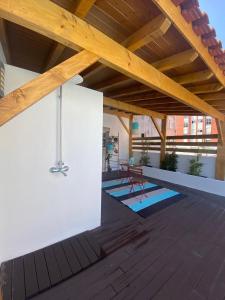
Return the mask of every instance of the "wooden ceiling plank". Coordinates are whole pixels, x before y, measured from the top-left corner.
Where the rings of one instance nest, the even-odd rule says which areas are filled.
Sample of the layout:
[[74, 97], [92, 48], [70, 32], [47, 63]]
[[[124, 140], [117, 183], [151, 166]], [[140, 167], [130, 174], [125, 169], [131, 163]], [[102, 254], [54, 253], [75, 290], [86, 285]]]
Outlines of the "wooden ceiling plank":
[[8, 64], [12, 64], [11, 56], [10, 51], [8, 39], [6, 31], [6, 27], [5, 20], [4, 20], [0, 18], [0, 39], [2, 46], [6, 61]]
[[133, 86], [122, 90], [114, 91], [109, 95], [112, 98], [116, 98], [125, 96], [129, 96], [134, 95], [145, 92], [149, 92], [150, 90], [151, 89], [147, 86], [143, 85], [139, 85], [137, 86]]
[[[63, 53], [66, 47], [63, 45], [58, 43], [54, 43], [53, 48], [50, 52], [49, 54], [43, 70], [45, 71], [46, 70], [54, 66]], [[79, 0], [74, 2], [76, 3], [71, 11], [71, 12], [77, 15], [78, 17], [83, 18], [87, 15], [92, 6], [95, 4], [96, 0]]]
[[20, 0], [20, 5], [18, 5], [18, 0], [0, 0], [0, 17], [1, 17], [47, 36], [73, 49], [83, 48], [95, 54], [97, 59], [106, 65], [143, 84], [159, 91], [201, 112], [221, 120], [225, 122], [225, 116], [220, 112], [183, 87], [125, 48], [86, 22], [50, 1], [41, 2], [36, 0]]
[[1, 99], [0, 104], [0, 126], [4, 124], [23, 111], [40, 100], [42, 98], [47, 95], [58, 87], [89, 66], [97, 61], [96, 55], [93, 54], [85, 50], [76, 55], [72, 57], [48, 71], [40, 75], [31, 81], [25, 84], [21, 87], [10, 93]]
[[[162, 36], [166, 33], [171, 25], [171, 23], [167, 18], [162, 15], [157, 16], [157, 17], [150, 21], [138, 30], [135, 32], [124, 41], [123, 40], [122, 45], [132, 52], [134, 52], [139, 49]], [[95, 75], [96, 73], [104, 71], [106, 67], [103, 65], [99, 65], [94, 68], [88, 73], [84, 76], [84, 79], [88, 79], [90, 77]], [[126, 82], [127, 78], [123, 76], [123, 80]], [[104, 86], [102, 85], [98, 88], [103, 88]], [[91, 88], [97, 89], [95, 86]], [[122, 79], [122, 78], [119, 79], [120, 83]]]
[[165, 117], [165, 115], [137, 106], [128, 104], [117, 100], [106, 97], [105, 96], [103, 101], [104, 105], [105, 106], [116, 109], [121, 110], [126, 112], [135, 114], [140, 115], [145, 115], [151, 117], [159, 118], [160, 119], [164, 119]]
[[223, 86], [221, 84], [217, 83], [210, 83], [212, 84], [208, 84], [197, 86], [192, 87], [188, 88], [190, 92], [194, 93], [195, 94], [202, 94], [207, 93], [218, 92], [222, 90], [223, 88]]
[[208, 51], [208, 48], [204, 46], [200, 38], [194, 32], [192, 27], [192, 23], [187, 23], [184, 19], [181, 13], [181, 10], [179, 6], [176, 7], [172, 2], [171, 0], [153, 0], [153, 1], [159, 8], [172, 22], [178, 30], [190, 44], [199, 54], [200, 56], [206, 64], [212, 71], [215, 75], [216, 77], [223, 86], [225, 86], [225, 77], [222, 70], [220, 69]]
[[184, 75], [173, 77], [173, 81], [174, 79], [177, 83], [181, 84], [198, 83], [196, 82], [206, 81], [213, 77], [213, 72], [209, 70], [204, 70], [202, 71], [191, 73]]
[[213, 106], [218, 106], [216, 105], [221, 106], [221, 105], [224, 106], [225, 104], [225, 97], [224, 100], [215, 100], [213, 101], [205, 100], [206, 102]]

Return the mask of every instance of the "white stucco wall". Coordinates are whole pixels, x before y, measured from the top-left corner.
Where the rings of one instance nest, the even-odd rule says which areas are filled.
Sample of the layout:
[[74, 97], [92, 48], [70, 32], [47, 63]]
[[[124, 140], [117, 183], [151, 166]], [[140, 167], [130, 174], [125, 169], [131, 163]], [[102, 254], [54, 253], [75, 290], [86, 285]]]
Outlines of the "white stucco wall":
[[145, 176], [151, 177], [172, 183], [180, 185], [210, 193], [218, 195], [223, 196], [225, 197], [225, 182], [223, 181], [217, 180], [210, 178], [205, 178], [197, 176], [194, 176], [186, 174], [179, 172], [174, 172], [163, 170], [156, 168], [147, 167], [143, 167], [143, 172]]
[[[67, 177], [57, 174], [50, 174], [49, 170], [56, 162], [56, 142], [57, 100], [55, 91], [4, 125], [0, 129], [0, 163], [1, 167], [0, 176], [0, 262], [28, 253], [86, 230], [94, 228], [100, 225], [101, 211], [101, 173], [103, 101], [102, 94], [67, 82], [63, 88], [63, 159], [70, 168]], [[6, 65], [6, 83], [5, 87], [6, 93], [18, 87], [38, 75], [29, 71]]]

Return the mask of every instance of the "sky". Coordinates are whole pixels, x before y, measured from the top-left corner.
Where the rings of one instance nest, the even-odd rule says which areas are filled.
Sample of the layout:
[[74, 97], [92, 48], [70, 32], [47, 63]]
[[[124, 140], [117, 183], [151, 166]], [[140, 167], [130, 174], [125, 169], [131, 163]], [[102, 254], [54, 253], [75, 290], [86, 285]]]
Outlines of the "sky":
[[199, 0], [200, 5], [201, 9], [207, 13], [209, 17], [210, 23], [211, 26], [215, 28], [217, 34], [217, 38], [222, 41], [223, 47], [225, 50], [225, 1], [223, 0]]

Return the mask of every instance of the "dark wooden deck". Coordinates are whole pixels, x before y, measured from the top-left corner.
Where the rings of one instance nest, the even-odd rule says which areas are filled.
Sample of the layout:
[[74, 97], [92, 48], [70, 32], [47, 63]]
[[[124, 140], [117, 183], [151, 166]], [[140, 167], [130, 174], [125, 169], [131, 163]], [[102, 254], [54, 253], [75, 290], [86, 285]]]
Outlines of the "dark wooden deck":
[[75, 275], [92, 265], [104, 257], [104, 253], [99, 245], [93, 237], [93, 234], [90, 235], [88, 231], [39, 250], [11, 260], [6, 262], [1, 265], [1, 272], [0, 274], [3, 281], [3, 285], [2, 289], [3, 295], [3, 300], [20, 300], [31, 299], [32, 297], [45, 291]]
[[151, 181], [187, 194], [187, 197], [175, 204], [164, 209], [146, 219], [142, 218], [103, 192], [102, 198], [102, 226], [92, 232], [93, 237], [101, 244], [107, 254], [106, 258], [82, 272], [32, 299], [38, 300], [109, 299], [121, 299], [188, 300], [225, 300], [225, 198], [155, 180]]

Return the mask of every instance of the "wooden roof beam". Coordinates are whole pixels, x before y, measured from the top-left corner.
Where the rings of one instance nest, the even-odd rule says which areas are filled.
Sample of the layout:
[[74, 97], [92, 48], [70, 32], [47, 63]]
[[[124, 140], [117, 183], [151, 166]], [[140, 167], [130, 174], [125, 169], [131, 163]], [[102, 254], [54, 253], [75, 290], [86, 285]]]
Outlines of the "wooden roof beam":
[[131, 115], [131, 114], [121, 111], [115, 110], [105, 107], [104, 107], [103, 111], [104, 113], [113, 115], [122, 117], [127, 118], [129, 119]]
[[129, 50], [133, 52], [141, 48], [146, 45], [162, 36], [167, 32], [171, 25], [171, 21], [163, 15], [160, 15], [150, 21], [125, 40], [122, 44], [124, 46]]
[[[152, 63], [153, 66], [159, 70], [159, 71], [164, 72], [177, 67], [192, 63], [198, 56], [197, 52], [191, 49], [166, 58]], [[106, 89], [114, 87], [131, 81], [130, 79], [125, 76], [120, 75], [114, 78], [111, 78], [107, 80], [93, 86], [90, 88], [97, 89], [100, 91], [105, 91]]]
[[95, 4], [96, 0], [76, 0], [72, 11], [74, 14], [81, 18], [85, 18], [86, 16], [93, 6]]
[[[65, 45], [63, 45], [59, 43], [54, 43], [53, 48], [50, 52], [47, 58], [47, 60], [43, 69], [43, 71], [44, 71], [52, 67], [56, 64], [58, 60], [61, 56], [66, 48]], [[73, 13], [78, 16], [78, 17], [83, 18], [87, 15], [89, 11], [96, 1], [97, 0], [77, 0], [71, 11]]]
[[200, 98], [206, 101], [212, 101], [221, 100], [225, 100], [225, 94], [224, 92], [222, 93], [214, 93], [202, 95], [199, 95]]
[[20, 0], [20, 5], [18, 5], [18, 0], [0, 0], [0, 17], [16, 23], [53, 39], [60, 43], [70, 47], [75, 50], [79, 48], [83, 48], [90, 52], [95, 54], [97, 59], [109, 67], [114, 69], [153, 89], [155, 89], [195, 109], [225, 122], [225, 116], [220, 112], [183, 87], [131, 52], [86, 22], [50, 1], [41, 2], [37, 0]]
[[195, 94], [200, 94], [216, 92], [220, 91], [224, 88], [223, 87], [221, 84], [213, 83], [212, 84], [208, 84], [197, 86], [192, 87], [188, 88], [189, 90], [190, 91]]
[[130, 128], [128, 128], [121, 116], [117, 115], [118, 118], [123, 127], [129, 136], [130, 132]]
[[152, 122], [154, 125], [162, 141], [164, 138], [165, 138], [160, 128], [159, 129], [159, 125], [158, 125], [156, 120], [154, 119], [156, 118], [151, 117]]
[[[121, 43], [123, 44], [122, 45], [132, 52], [134, 52], [139, 49], [162, 36], [166, 33], [171, 25], [171, 22], [164, 15], [160, 15], [151, 20], [138, 30]], [[99, 65], [95, 67], [90, 71], [90, 72], [84, 75], [84, 79], [87, 79], [101, 71], [102, 72], [106, 67], [103, 65]], [[123, 77], [124, 80], [126, 80], [126, 77]], [[97, 88], [95, 87], [91, 87], [95, 89]]]
[[171, 56], [153, 63], [151, 64], [160, 71], [163, 72], [179, 67], [189, 64], [193, 62], [197, 59], [198, 55], [198, 53], [192, 49], [190, 49], [185, 51]]
[[86, 68], [97, 61], [96, 55], [93, 54], [85, 50], [76, 55], [72, 57], [48, 71], [40, 75], [31, 81], [25, 84], [21, 87], [10, 93], [1, 99], [0, 104], [0, 126], [2, 125], [35, 103], [48, 94]]
[[209, 68], [215, 75], [222, 85], [225, 86], [225, 77], [222, 70], [220, 69], [208, 51], [208, 48], [204, 46], [200, 38], [194, 32], [192, 27], [192, 23], [187, 23], [184, 19], [181, 13], [180, 7], [179, 6], [177, 7], [173, 4], [171, 0], [153, 0], [153, 1], [159, 8], [172, 22], [178, 30], [190, 44], [199, 54], [200, 56]]
[[196, 82], [206, 81], [213, 77], [213, 72], [209, 70], [204, 70], [202, 71], [191, 73], [184, 75], [173, 77], [173, 81], [174, 79], [177, 83], [181, 84], [198, 83]]
[[134, 114], [141, 115], [145, 115], [151, 117], [159, 118], [160, 119], [164, 119], [165, 117], [164, 115], [147, 109], [139, 107], [139, 106], [132, 105], [113, 99], [106, 97], [104, 97], [103, 104], [108, 107], [123, 111]]

